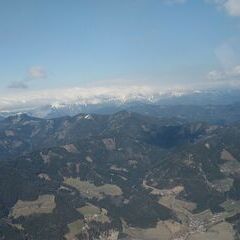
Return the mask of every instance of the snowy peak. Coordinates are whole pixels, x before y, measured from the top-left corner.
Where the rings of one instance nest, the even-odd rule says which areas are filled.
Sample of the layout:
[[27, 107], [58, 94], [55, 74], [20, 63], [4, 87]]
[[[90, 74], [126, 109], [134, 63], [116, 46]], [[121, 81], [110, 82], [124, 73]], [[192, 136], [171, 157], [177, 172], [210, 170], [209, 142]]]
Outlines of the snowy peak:
[[26, 101], [22, 104], [11, 102], [11, 107], [5, 111], [0, 112], [0, 116], [9, 116], [20, 112], [22, 113], [26, 113], [32, 116], [44, 118], [52, 118], [64, 116], [72, 116], [81, 113], [93, 113], [108, 114], [130, 108], [134, 111], [135, 108], [141, 105], [163, 105], [161, 106], [171, 105], [226, 105], [240, 102], [240, 89], [200, 90], [193, 90], [177, 89], [170, 91], [160, 91], [147, 88], [142, 88], [126, 90], [120, 88], [117, 92], [115, 88], [110, 91], [104, 91], [100, 88], [99, 92], [95, 91], [87, 93], [83, 90], [75, 91], [70, 91], [51, 98], [49, 97], [47, 100], [43, 98], [37, 101]]

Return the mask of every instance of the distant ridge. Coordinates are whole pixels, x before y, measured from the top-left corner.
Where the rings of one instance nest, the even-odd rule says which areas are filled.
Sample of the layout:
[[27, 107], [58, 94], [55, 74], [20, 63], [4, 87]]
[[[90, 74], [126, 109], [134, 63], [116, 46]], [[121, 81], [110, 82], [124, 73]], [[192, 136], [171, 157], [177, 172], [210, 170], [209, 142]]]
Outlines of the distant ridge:
[[[82, 113], [88, 113], [111, 114], [123, 110], [135, 111], [144, 114], [162, 117], [181, 117], [195, 120], [196, 117], [203, 120], [208, 120], [211, 114], [215, 114], [218, 119], [225, 119], [231, 116], [232, 120], [239, 119], [238, 108], [240, 101], [240, 90], [236, 89], [214, 90], [177, 91], [155, 94], [149, 90], [144, 93], [136, 90], [131, 95], [130, 93], [124, 97], [121, 97], [121, 93], [115, 96], [106, 94], [95, 96], [83, 96], [80, 98], [76, 98], [65, 100], [64, 97], [60, 100], [49, 100], [49, 103], [41, 102], [32, 103], [32, 106], [26, 106], [27, 103], [21, 104], [21, 108], [17, 105], [13, 108], [0, 111], [0, 120], [4, 117], [21, 113], [25, 113], [31, 116], [46, 118], [55, 118], [63, 116], [73, 116]], [[228, 107], [229, 104], [233, 107]], [[208, 119], [206, 118], [208, 114]]]

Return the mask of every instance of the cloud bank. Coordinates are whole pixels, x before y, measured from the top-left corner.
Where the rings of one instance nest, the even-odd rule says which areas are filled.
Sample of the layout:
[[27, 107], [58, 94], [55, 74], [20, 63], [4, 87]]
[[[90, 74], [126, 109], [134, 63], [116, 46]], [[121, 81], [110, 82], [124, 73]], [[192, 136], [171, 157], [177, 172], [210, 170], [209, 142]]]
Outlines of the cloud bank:
[[224, 2], [223, 5], [223, 6], [228, 13], [232, 16], [240, 16], [240, 1], [238, 0], [228, 0]]
[[236, 81], [240, 81], [240, 65], [238, 65], [228, 70], [214, 70], [208, 73], [208, 79], [212, 81], [227, 82]]
[[207, 0], [207, 2], [215, 4], [217, 7], [217, 8], [225, 10], [230, 16], [234, 16], [236, 17], [240, 16], [240, 1], [238, 0]]
[[170, 94], [178, 96], [182, 94], [187, 90], [185, 89], [171, 89], [171, 91], [168, 89], [160, 89], [155, 87], [143, 86], [132, 86], [122, 87], [116, 86], [118, 87], [102, 87], [80, 88], [79, 87], [63, 89], [42, 90], [36, 91], [26, 91], [15, 94], [0, 96], [0, 111], [7, 111], [21, 109], [32, 108], [50, 104], [53, 105], [57, 105], [62, 103], [87, 104], [98, 104], [107, 102], [112, 101], [121, 102], [125, 102], [134, 100], [139, 101], [143, 100], [152, 102], [156, 97], [161, 96], [165, 94]]
[[[205, 0], [205, 2], [215, 4], [217, 8], [225, 10], [230, 16], [234, 16], [236, 17], [240, 16], [240, 1], [238, 0]], [[164, 3], [172, 5], [175, 4], [183, 4], [191, 0], [163, 0]], [[194, 0], [193, 0], [191, 1], [196, 1]]]

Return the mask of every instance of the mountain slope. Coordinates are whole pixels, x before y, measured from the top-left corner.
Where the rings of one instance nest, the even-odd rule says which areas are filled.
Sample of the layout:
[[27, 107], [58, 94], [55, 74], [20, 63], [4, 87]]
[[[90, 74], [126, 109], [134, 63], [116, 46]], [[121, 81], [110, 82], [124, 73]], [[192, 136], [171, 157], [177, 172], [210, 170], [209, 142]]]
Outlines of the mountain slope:
[[[240, 212], [239, 195], [240, 177], [240, 148], [240, 124], [233, 124], [228, 126], [214, 125], [199, 122], [188, 123], [151, 117], [123, 111], [112, 115], [81, 115], [51, 120], [38, 119], [22, 115], [9, 118], [0, 123], [1, 134], [5, 134], [2, 142], [5, 149], [9, 142], [21, 141], [26, 145], [21, 149], [5, 150], [5, 155], [12, 158], [3, 158], [0, 162], [0, 236], [4, 239], [89, 239], [131, 239], [144, 237], [145, 240], [158, 239], [159, 234], [166, 234], [166, 239], [189, 236], [194, 238], [200, 233], [207, 236], [211, 232], [228, 234], [228, 239], [233, 239], [239, 232], [237, 216]], [[26, 139], [30, 138], [33, 143], [32, 149], [28, 146]], [[37, 130], [37, 134], [31, 135]]]

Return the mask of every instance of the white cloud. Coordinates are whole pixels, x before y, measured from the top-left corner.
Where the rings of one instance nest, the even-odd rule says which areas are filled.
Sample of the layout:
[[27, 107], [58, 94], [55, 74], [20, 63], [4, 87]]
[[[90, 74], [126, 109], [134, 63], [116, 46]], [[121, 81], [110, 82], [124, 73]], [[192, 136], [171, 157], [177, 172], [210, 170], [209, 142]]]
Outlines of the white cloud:
[[[230, 69], [237, 65], [240, 59], [239, 60], [238, 51], [238, 47], [235, 43], [227, 41], [226, 42], [222, 44], [215, 49], [215, 54], [217, 59], [221, 65], [222, 68], [226, 69]], [[238, 46], [238, 41], [237, 40], [237, 44]]]
[[186, 88], [168, 89], [161, 89], [157, 87], [143, 86], [130, 86], [122, 87], [117, 86], [113, 87], [97, 87], [79, 88], [79, 87], [63, 89], [41, 90], [37, 91], [17, 92], [18, 93], [5, 95], [0, 96], [0, 111], [18, 109], [31, 108], [51, 104], [71, 103], [90, 104], [97, 104], [111, 101], [124, 102], [131, 100], [147, 100], [152, 101], [157, 96], [161, 96], [167, 93], [175, 94], [179, 95], [186, 91]]
[[224, 6], [226, 10], [227, 10], [230, 15], [235, 16], [240, 16], [240, 0], [229, 0], [225, 2]]
[[240, 16], [240, 0], [207, 0], [207, 2], [208, 2], [216, 4], [217, 7], [221, 9], [224, 9], [229, 15], [234, 16]]
[[227, 82], [236, 81], [240, 81], [240, 65], [236, 65], [236, 66], [228, 70], [219, 70], [221, 71], [214, 70], [208, 73], [208, 79], [212, 81]]
[[[203, 0], [208, 3], [212, 3], [216, 5], [217, 8], [225, 10], [229, 15], [237, 17], [238, 16], [240, 16], [240, 0]], [[169, 5], [179, 4], [183, 4], [187, 2], [189, 0], [161, 0], [165, 3]]]

